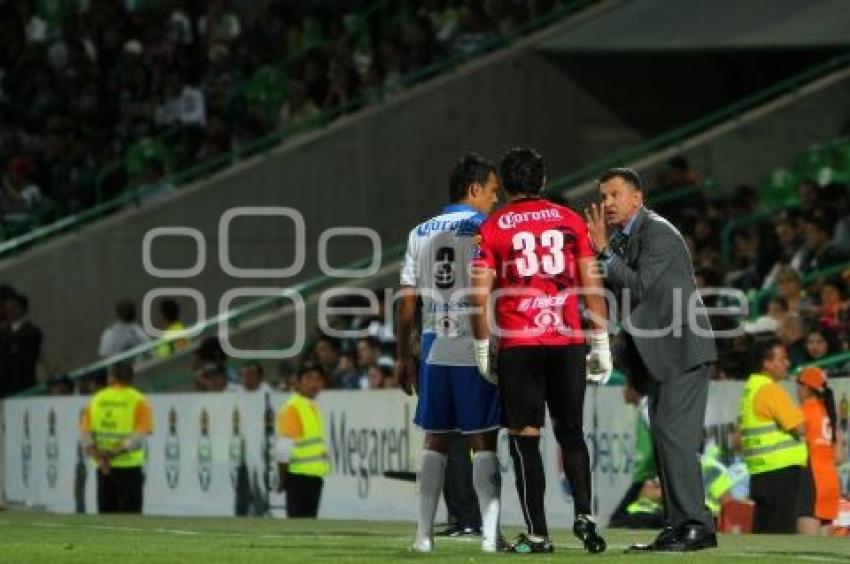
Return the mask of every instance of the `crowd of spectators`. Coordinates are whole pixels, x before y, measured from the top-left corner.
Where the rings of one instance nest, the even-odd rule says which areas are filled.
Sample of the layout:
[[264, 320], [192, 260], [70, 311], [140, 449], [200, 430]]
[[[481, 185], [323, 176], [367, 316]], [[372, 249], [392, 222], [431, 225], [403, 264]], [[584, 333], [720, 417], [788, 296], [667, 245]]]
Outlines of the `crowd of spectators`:
[[[742, 319], [716, 314], [712, 321], [714, 328], [728, 330], [742, 324], [745, 333], [738, 338], [718, 339], [722, 351], [719, 378], [746, 378], [745, 360], [754, 340], [778, 335], [787, 346], [793, 368], [850, 348], [850, 232], [847, 227], [850, 216], [850, 193], [846, 184], [835, 182], [820, 183], [808, 177], [796, 183], [797, 201], [773, 213], [765, 213], [756, 221], [750, 221], [766, 210], [758, 189], [748, 185], [737, 186], [730, 196], [715, 197], [684, 158], [672, 159], [658, 179], [655, 198], [685, 186], [692, 188], [671, 199], [659, 198], [661, 212], [680, 227], [693, 257], [698, 288], [735, 288], [748, 295], [752, 314]], [[706, 300], [708, 306], [730, 306], [734, 300], [711, 295]], [[845, 371], [843, 365], [828, 368], [831, 376]], [[812, 273], [826, 269], [834, 271], [812, 279]], [[724, 253], [724, 238], [728, 238], [729, 253]]]
[[81, 210], [130, 186], [138, 188], [140, 204], [175, 190], [168, 175], [189, 165], [246, 148], [257, 139], [283, 127], [298, 127], [326, 110], [332, 116], [378, 100], [409, 83], [411, 73], [454, 53], [471, 54], [498, 36], [508, 34], [557, 6], [557, 0], [366, 0], [298, 2], [291, 0], [23, 0], [0, 3], [0, 224], [9, 238], [38, 223]]

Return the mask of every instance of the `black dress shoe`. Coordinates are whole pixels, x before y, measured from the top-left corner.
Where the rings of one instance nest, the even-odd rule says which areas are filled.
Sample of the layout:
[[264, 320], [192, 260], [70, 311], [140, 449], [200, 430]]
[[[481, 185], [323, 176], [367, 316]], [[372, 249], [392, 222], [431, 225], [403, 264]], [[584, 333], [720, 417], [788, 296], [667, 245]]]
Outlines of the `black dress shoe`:
[[717, 541], [716, 534], [702, 525], [687, 525], [677, 528], [668, 528], [662, 531], [653, 543], [646, 545], [633, 545], [627, 552], [688, 552], [717, 547]]
[[682, 551], [694, 551], [718, 547], [717, 538], [715, 532], [702, 525], [686, 525], [679, 536], [682, 546]]
[[678, 529], [671, 527], [665, 527], [653, 541], [649, 543], [640, 543], [631, 545], [625, 552], [649, 552], [657, 550], [656, 547], [669, 544], [677, 539], [679, 533]]

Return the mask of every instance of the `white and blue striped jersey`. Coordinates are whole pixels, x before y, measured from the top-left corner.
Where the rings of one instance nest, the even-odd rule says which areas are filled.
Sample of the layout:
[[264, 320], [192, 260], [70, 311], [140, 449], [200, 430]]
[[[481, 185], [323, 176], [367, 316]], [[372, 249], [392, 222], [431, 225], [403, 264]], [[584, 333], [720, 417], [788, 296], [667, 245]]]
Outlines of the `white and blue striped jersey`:
[[472, 308], [471, 297], [466, 290], [470, 289], [470, 264], [475, 252], [478, 229], [485, 216], [470, 206], [463, 204], [453, 204], [444, 208], [440, 214], [416, 226], [409, 234], [407, 249], [401, 269], [401, 285], [419, 289], [423, 299], [422, 322], [422, 338], [430, 344], [425, 361], [431, 364], [459, 366], [476, 366], [474, 355], [470, 313]]

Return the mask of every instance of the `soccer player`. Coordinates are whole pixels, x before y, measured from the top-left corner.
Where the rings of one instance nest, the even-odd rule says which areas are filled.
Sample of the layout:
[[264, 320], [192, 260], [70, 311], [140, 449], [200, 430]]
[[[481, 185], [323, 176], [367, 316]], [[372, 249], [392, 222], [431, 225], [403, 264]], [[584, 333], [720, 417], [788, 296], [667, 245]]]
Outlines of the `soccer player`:
[[[571, 209], [540, 198], [545, 182], [545, 166], [543, 158], [530, 148], [513, 148], [504, 157], [500, 165], [501, 183], [510, 201], [480, 225], [479, 250], [473, 262], [474, 311], [473, 322], [477, 362], [482, 373], [489, 373], [490, 299], [494, 300], [495, 322], [493, 326], [498, 342], [497, 363], [503, 422], [509, 433], [509, 445], [516, 476], [516, 485], [527, 529], [510, 548], [514, 552], [552, 552], [544, 509], [545, 474], [539, 444], [547, 405], [557, 441], [561, 448], [563, 467], [572, 489], [575, 509], [573, 531], [589, 552], [602, 552], [606, 546], [591, 515], [591, 480], [589, 456], [582, 429], [586, 380], [604, 383], [610, 375], [612, 364], [607, 332], [607, 316], [601, 281], [584, 220]], [[591, 353], [585, 357], [585, 338], [578, 306], [581, 294], [591, 318]]]
[[[397, 350], [399, 383], [409, 396], [416, 387], [418, 401], [414, 422], [426, 432], [418, 485], [419, 509], [417, 530], [412, 550], [430, 553], [433, 549], [433, 523], [444, 481], [447, 451], [451, 434], [458, 431], [468, 436], [472, 452], [472, 475], [482, 517], [482, 551], [495, 552], [500, 548], [499, 525], [501, 477], [496, 450], [499, 425], [499, 399], [496, 385], [482, 377], [475, 360], [471, 327], [469, 270], [479, 225], [497, 202], [498, 180], [495, 167], [477, 154], [468, 154], [458, 162], [449, 179], [450, 204], [438, 215], [411, 230], [401, 272], [401, 293], [399, 309]], [[410, 349], [418, 296], [422, 297], [422, 338], [418, 380]]]

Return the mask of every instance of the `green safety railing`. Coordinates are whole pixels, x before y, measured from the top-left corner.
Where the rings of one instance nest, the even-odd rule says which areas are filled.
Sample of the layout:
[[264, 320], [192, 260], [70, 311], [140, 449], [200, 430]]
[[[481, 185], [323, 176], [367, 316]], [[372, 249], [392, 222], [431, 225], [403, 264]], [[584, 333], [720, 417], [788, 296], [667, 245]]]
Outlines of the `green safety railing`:
[[560, 191], [594, 178], [609, 168], [621, 166], [647, 156], [652, 153], [680, 144], [691, 137], [750, 110], [772, 99], [798, 89], [816, 79], [850, 65], [850, 52], [845, 52], [824, 62], [774, 84], [704, 116], [652, 139], [585, 166], [550, 183], [549, 191]]
[[[232, 163], [273, 147], [295, 134], [323, 127], [340, 116], [384, 100], [395, 89], [382, 87], [375, 93], [365, 93], [339, 107], [322, 111], [317, 117], [293, 124], [287, 124], [249, 144], [166, 176], [166, 180], [176, 186], [201, 178]], [[595, 3], [598, 0], [573, 0], [558, 5], [548, 12], [528, 22], [510, 34], [493, 36], [466, 53], [454, 53], [440, 61], [406, 74], [401, 80], [402, 87], [408, 87], [456, 68], [468, 60], [511, 44], [531, 31], [538, 29], [569, 16]], [[118, 209], [138, 201], [138, 187], [134, 186], [109, 201], [100, 202], [87, 209], [31, 231], [23, 235], [0, 243], [0, 259], [22, 251], [36, 243], [61, 233], [77, 229]], [[96, 183], [96, 191], [102, 193], [104, 179], [118, 171], [123, 164], [116, 162], [100, 173]], [[386, 6], [390, 0], [378, 0], [362, 13], [360, 17], [368, 17]], [[287, 65], [289, 60], [300, 56], [296, 54], [278, 64]], [[241, 88], [245, 81], [236, 87]]]

